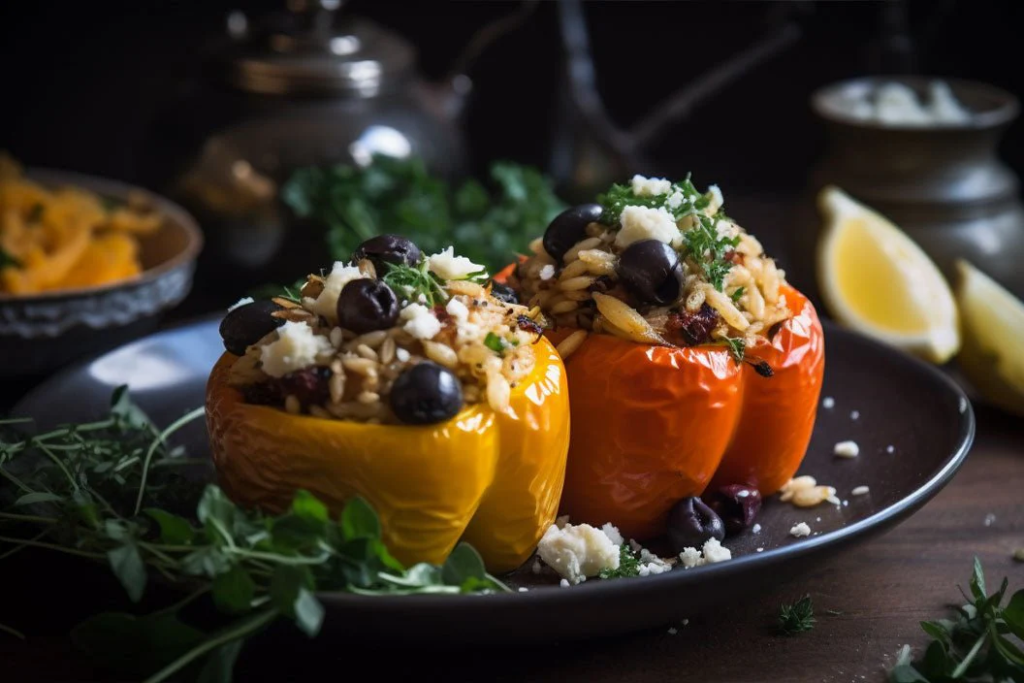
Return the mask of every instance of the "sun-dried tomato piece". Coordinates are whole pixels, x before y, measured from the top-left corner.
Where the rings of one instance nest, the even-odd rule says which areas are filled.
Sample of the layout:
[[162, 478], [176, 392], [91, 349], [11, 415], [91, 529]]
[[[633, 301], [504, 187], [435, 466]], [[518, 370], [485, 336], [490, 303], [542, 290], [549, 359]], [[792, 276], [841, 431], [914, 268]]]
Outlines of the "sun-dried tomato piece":
[[694, 346], [702, 344], [708, 341], [711, 331], [718, 325], [719, 314], [705, 302], [697, 312], [682, 312], [669, 315], [666, 327], [667, 336], [671, 339], [678, 339], [688, 346]]

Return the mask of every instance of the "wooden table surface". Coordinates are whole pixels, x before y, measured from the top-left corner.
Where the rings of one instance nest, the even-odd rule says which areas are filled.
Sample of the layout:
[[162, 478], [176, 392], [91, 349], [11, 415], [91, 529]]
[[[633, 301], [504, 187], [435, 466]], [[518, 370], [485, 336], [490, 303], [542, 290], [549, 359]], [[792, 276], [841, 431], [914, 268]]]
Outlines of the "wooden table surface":
[[[697, 679], [707, 681], [880, 681], [902, 645], [920, 646], [927, 641], [917, 622], [946, 615], [948, 605], [959, 601], [956, 585], [966, 585], [974, 555], [982, 559], [992, 583], [1006, 575], [1014, 588], [1024, 587], [1024, 564], [1012, 560], [1013, 549], [1024, 546], [1024, 422], [980, 406], [977, 442], [963, 469], [948, 487], [916, 515], [890, 533], [857, 546], [802, 577], [781, 581], [774, 590], [676, 625], [674, 635], [666, 627], [625, 637], [579, 643], [556, 643], [540, 648], [489, 648], [413, 649], [382, 642], [378, 648], [304, 640], [285, 624], [254, 640], [242, 653], [236, 681], [319, 679], [326, 671], [351, 672], [354, 660], [371, 662], [380, 672], [420, 681], [435, 680], [561, 681], [574, 680], [626, 682]], [[0, 634], [0, 681], [81, 681], [102, 680], [60, 635], [69, 619], [40, 620], [39, 634], [20, 642]], [[776, 636], [772, 627], [779, 605], [808, 593], [813, 597], [819, 623], [812, 631], [793, 637]], [[38, 583], [37, 608], [56, 615], [61, 608], [61, 591], [80, 591], [82, 586], [72, 583], [55, 592], [47, 588], [61, 569], [50, 566], [51, 572], [26, 579]], [[98, 573], [87, 585], [101, 596], [110, 586], [95, 585], [110, 578]], [[7, 581], [4, 602], [0, 602], [0, 622], [8, 622], [3, 605], [17, 588]], [[120, 607], [100, 603], [91, 609]]]

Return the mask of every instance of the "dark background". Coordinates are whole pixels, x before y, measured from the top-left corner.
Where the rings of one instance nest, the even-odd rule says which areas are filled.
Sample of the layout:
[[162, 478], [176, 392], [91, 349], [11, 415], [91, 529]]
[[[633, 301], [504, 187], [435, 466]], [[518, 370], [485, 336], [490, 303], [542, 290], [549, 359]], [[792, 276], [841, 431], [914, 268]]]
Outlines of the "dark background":
[[[729, 193], [794, 193], [800, 189], [824, 142], [806, 103], [813, 89], [839, 79], [873, 73], [918, 73], [983, 80], [1017, 93], [1024, 92], [1024, 50], [1019, 36], [1024, 25], [1024, 3], [1013, 0], [920, 0], [905, 3], [909, 34], [893, 36], [894, 2], [594, 2], [585, 5], [603, 95], [616, 121], [628, 125], [671, 92], [774, 27], [780, 15], [791, 15], [803, 29], [802, 39], [787, 52], [764, 63], [674, 126], [653, 150], [658, 172], [673, 174], [696, 170], [699, 183], [718, 182]], [[181, 81], [198, 74], [200, 47], [223, 31], [225, 13], [238, 7], [252, 12], [283, 7], [283, 0], [179, 2], [151, 0], [131, 2], [5, 2], [0, 13], [0, 44], [3, 94], [0, 99], [0, 145], [28, 164], [71, 169], [131, 180], [136, 179], [144, 140], [155, 115], [168, 105]], [[471, 149], [477, 169], [496, 156], [546, 166], [550, 145], [550, 125], [561, 55], [554, 2], [543, 2], [525, 28], [503, 38], [486, 51], [472, 71], [476, 86], [469, 122]], [[508, 2], [401, 2], [354, 0], [342, 10], [367, 16], [401, 33], [418, 47], [423, 73], [436, 78], [444, 74], [476, 28], [516, 7]], [[1024, 147], [1019, 124], [1004, 138], [1003, 155], [1016, 170], [1024, 167]]]

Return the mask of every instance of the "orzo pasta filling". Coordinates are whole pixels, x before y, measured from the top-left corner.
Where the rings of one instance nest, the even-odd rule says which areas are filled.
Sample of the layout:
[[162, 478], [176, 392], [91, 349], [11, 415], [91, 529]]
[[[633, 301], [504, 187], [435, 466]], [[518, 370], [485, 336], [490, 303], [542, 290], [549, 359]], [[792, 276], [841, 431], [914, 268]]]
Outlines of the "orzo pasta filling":
[[377, 424], [432, 424], [452, 418], [467, 404], [486, 403], [497, 412], [508, 410], [511, 389], [532, 371], [535, 361], [533, 345], [545, 322], [538, 311], [519, 305], [509, 290], [489, 282], [483, 268], [448, 250], [426, 257], [408, 239], [386, 235], [366, 241], [348, 263], [336, 262], [328, 274], [309, 276], [297, 296], [276, 298], [269, 302], [247, 302], [232, 309], [220, 327], [228, 350], [240, 355], [231, 370], [230, 383], [242, 391], [247, 402], [277, 406], [291, 413]]
[[[689, 179], [679, 182], [636, 175], [627, 185], [615, 185], [595, 203], [573, 207], [554, 219], [543, 237], [531, 243], [532, 255], [519, 264], [508, 281], [529, 307], [539, 307], [557, 326], [615, 335], [640, 343], [687, 347], [710, 343], [726, 344], [739, 361], [748, 343], [769, 334], [773, 326], [791, 317], [783, 290], [784, 274], [764, 252], [760, 243], [724, 213], [722, 192], [715, 186], [700, 194]], [[564, 355], [578, 347], [584, 335], [573, 334], [558, 347]]]

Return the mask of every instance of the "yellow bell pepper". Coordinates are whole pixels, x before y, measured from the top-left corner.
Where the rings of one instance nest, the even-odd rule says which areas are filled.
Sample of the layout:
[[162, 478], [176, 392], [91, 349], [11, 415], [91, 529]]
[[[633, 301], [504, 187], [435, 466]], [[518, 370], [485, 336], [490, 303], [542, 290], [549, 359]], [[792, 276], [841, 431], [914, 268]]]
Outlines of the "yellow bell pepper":
[[228, 384], [228, 373], [237, 357], [226, 352], [213, 370], [207, 386], [207, 417], [212, 450], [221, 485], [238, 504], [279, 512], [287, 508], [297, 488], [310, 490], [337, 515], [349, 497], [357, 494], [368, 500], [380, 516], [385, 544], [400, 561], [441, 563], [461, 538], [479, 550], [490, 572], [512, 571], [530, 557], [544, 531], [555, 519], [561, 495], [569, 441], [569, 409], [564, 366], [552, 345], [543, 337], [536, 345], [536, 368], [512, 390], [509, 414], [497, 413], [485, 404], [468, 405], [449, 422], [429, 426], [374, 425], [290, 414], [275, 408], [244, 403], [241, 392]]

